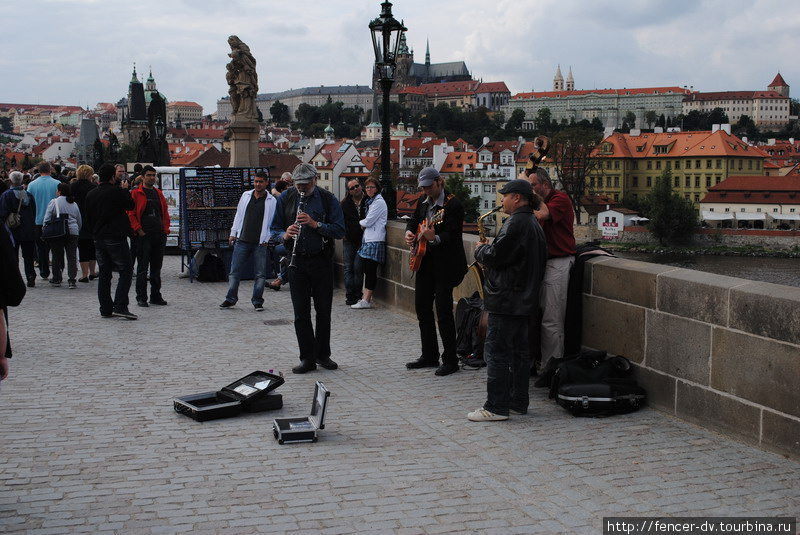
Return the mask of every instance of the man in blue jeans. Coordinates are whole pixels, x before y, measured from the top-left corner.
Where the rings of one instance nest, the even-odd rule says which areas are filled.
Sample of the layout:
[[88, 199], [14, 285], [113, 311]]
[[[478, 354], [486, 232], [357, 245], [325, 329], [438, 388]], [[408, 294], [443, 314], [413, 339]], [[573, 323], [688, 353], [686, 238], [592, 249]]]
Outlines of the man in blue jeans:
[[255, 175], [253, 183], [255, 189], [244, 192], [239, 202], [228, 242], [234, 246], [229, 277], [228, 293], [219, 308], [226, 309], [233, 307], [238, 300], [238, 290], [242, 269], [252, 255], [255, 265], [255, 278], [251, 302], [257, 312], [263, 311], [263, 296], [268, 267], [270, 266], [268, 244], [270, 236], [270, 228], [275, 212], [276, 198], [267, 192], [268, 178], [265, 173], [260, 172]]
[[487, 399], [483, 406], [467, 415], [469, 420], [478, 422], [508, 420], [509, 413], [526, 414], [529, 402], [530, 358], [528, 340], [529, 317], [537, 311], [539, 304], [539, 292], [547, 260], [547, 250], [543, 230], [533, 216], [533, 189], [528, 181], [518, 179], [508, 182], [501, 190], [503, 211], [509, 215], [492, 244], [488, 244], [485, 238], [476, 249], [474, 257], [485, 269], [484, 306], [488, 314], [488, 329], [484, 353], [487, 366]]
[[[132, 268], [130, 252], [127, 239], [132, 232], [127, 212], [134, 209], [135, 205], [130, 193], [117, 184], [114, 165], [104, 164], [98, 169], [99, 185], [88, 193], [85, 200], [86, 222], [91, 230], [95, 245], [99, 273], [97, 290], [102, 318], [121, 317], [132, 320], [139, 318], [128, 310], [129, 299], [128, 295], [132, 278]], [[113, 302], [111, 296], [111, 283], [113, 270], [120, 274]]]

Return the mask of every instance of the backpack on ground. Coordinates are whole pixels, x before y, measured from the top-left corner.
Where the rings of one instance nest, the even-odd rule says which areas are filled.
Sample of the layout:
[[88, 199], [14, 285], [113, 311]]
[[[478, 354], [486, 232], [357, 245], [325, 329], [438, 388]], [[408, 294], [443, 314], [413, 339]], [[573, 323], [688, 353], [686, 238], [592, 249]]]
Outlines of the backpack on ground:
[[225, 281], [226, 277], [224, 261], [218, 256], [214, 254], [207, 254], [203, 260], [198, 270], [197, 280], [201, 282], [216, 282]]
[[461, 298], [457, 303], [455, 315], [457, 331], [456, 342], [456, 350], [463, 367], [474, 368], [480, 368], [486, 366], [483, 356], [483, 346], [485, 339], [485, 333], [481, 337], [481, 321], [484, 314], [483, 302], [477, 291], [469, 298]]

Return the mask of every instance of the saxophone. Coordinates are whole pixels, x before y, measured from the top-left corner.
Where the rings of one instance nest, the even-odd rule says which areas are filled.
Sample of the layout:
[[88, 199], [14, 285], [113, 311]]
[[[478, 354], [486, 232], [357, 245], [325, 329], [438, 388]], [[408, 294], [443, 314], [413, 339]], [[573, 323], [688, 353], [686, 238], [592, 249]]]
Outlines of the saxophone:
[[[469, 266], [468, 270], [472, 273], [476, 280], [479, 294], [482, 300], [484, 297], [484, 292], [483, 288], [484, 280], [484, 271], [482, 266], [477, 261], [473, 261]], [[488, 212], [480, 216], [477, 221], [480, 242], [484, 242], [486, 239], [486, 230], [483, 221], [486, 218], [502, 209], [502, 205], [501, 205], [494, 208]]]
[[494, 214], [502, 209], [502, 204], [494, 208], [488, 212], [482, 215], [478, 218], [477, 222], [479, 233], [479, 241], [482, 242], [487, 240], [485, 225], [484, 226], [483, 220], [489, 216]]

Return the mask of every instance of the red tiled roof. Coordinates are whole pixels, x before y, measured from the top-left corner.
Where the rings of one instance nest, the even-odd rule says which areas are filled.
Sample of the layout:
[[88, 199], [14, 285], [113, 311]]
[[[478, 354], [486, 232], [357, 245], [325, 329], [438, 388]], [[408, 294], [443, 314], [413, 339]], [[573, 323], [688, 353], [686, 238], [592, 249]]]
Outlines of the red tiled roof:
[[712, 92], [693, 92], [685, 97], [684, 102], [701, 101], [732, 100], [770, 99], [788, 99], [774, 91], [762, 91], [734, 91]]
[[440, 170], [441, 173], [463, 173], [465, 164], [473, 166], [477, 163], [477, 153], [473, 152], [450, 152], [447, 156]]
[[[716, 132], [700, 131], [653, 133], [649, 133], [636, 136], [615, 132], [601, 141], [593, 153], [595, 157], [626, 158], [648, 158], [661, 157], [666, 158], [689, 157], [708, 157], [731, 156], [761, 158], [768, 157], [763, 151], [744, 142], [736, 136], [729, 134], [722, 130]], [[609, 143], [613, 146], [610, 154], [601, 152], [604, 143]], [[657, 153], [655, 147], [660, 147]]]
[[789, 85], [785, 82], [780, 73], [778, 73], [772, 82], [773, 83], [770, 83], [768, 87], [779, 86], [789, 87], [787, 86]]
[[733, 176], [710, 188], [707, 193], [700, 202], [705, 203], [765, 204], [783, 204], [800, 205], [800, 175], [790, 175], [783, 176]]
[[168, 106], [175, 106], [192, 107], [201, 108], [203, 107], [199, 104], [195, 102], [189, 101], [176, 101], [168, 103]]
[[675, 86], [670, 87], [638, 88], [614, 89], [604, 89], [565, 91], [558, 91], [536, 92], [520, 93], [511, 97], [511, 99], [560, 98], [570, 96], [578, 96], [594, 94], [603, 94], [623, 96], [628, 95], [655, 94], [667, 94], [671, 93], [678, 94], [688, 94], [690, 90]]
[[483, 83], [479, 84], [475, 91], [476, 93], [499, 92], [503, 92], [510, 93], [509, 89], [504, 82], [492, 82], [488, 83]]

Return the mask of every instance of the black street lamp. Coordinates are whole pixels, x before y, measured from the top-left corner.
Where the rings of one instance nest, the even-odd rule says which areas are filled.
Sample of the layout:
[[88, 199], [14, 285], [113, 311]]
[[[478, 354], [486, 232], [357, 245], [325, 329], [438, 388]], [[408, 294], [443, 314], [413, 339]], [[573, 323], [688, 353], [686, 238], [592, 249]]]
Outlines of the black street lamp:
[[155, 165], [168, 165], [161, 161], [162, 159], [162, 144], [165, 138], [166, 126], [160, 115], [155, 119], [154, 127], [154, 131], [156, 135], [156, 146]]
[[375, 67], [377, 71], [383, 94], [382, 134], [381, 145], [381, 176], [380, 180], [382, 195], [387, 205], [389, 219], [396, 219], [396, 195], [391, 178], [389, 116], [389, 110], [390, 90], [394, 80], [397, 55], [401, 34], [407, 29], [392, 16], [391, 8], [392, 4], [388, 1], [383, 1], [381, 15], [372, 21], [369, 26], [371, 32], [375, 56]]

